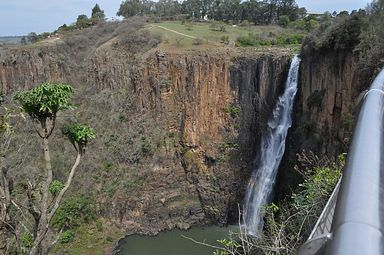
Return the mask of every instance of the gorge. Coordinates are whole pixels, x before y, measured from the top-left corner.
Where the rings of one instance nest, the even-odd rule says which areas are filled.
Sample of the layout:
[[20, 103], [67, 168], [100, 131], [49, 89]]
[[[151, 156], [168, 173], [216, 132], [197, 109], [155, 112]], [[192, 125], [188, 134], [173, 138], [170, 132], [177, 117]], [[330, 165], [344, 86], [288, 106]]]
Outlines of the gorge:
[[[74, 100], [77, 107], [75, 115], [61, 114], [58, 118], [90, 122], [97, 133], [97, 139], [92, 143], [70, 190], [68, 196], [87, 196], [93, 201], [97, 217], [105, 229], [119, 228], [116, 239], [124, 235], [156, 235], [162, 231], [200, 226], [236, 224], [240, 216], [238, 206], [255, 196], [245, 193], [248, 183], [255, 169], [255, 157], [272, 151], [279, 156], [266, 160], [271, 168], [270, 182], [266, 186], [276, 183], [274, 191], [262, 192], [260, 206], [246, 211], [259, 211], [273, 192], [275, 200], [284, 199], [301, 179], [295, 171], [296, 154], [306, 150], [333, 158], [347, 150], [351, 134], [356, 100], [361, 92], [369, 86], [372, 75], [376, 70], [362, 70], [353, 47], [341, 49], [311, 47], [304, 43], [300, 53], [301, 63], [297, 57], [290, 61], [298, 49], [279, 47], [242, 48], [228, 46], [186, 50], [164, 49], [143, 39], [140, 43], [146, 46], [129, 48], [115, 37], [100, 42], [90, 35], [86, 44], [82, 44], [85, 34], [70, 40], [59, 40], [47, 45], [21, 47], [0, 54], [0, 88], [7, 106], [12, 106], [12, 95], [19, 90], [24, 90], [46, 81], [72, 84], [78, 95]], [[17, 132], [6, 155], [5, 165], [16, 173], [14, 178], [23, 178], [40, 171], [41, 159], [33, 148], [40, 148], [38, 143], [28, 137], [33, 130], [21, 120], [12, 123]], [[53, 167], [58, 169], [70, 159], [71, 144], [58, 143], [51, 145], [55, 159]], [[275, 125], [282, 129], [269, 152], [265, 144], [274, 140], [265, 141], [264, 137], [275, 135]], [[293, 116], [285, 115], [280, 122], [269, 117], [279, 117], [279, 111], [288, 113], [292, 110]], [[259, 219], [245, 219], [259, 229]], [[66, 174], [59, 169], [54, 177], [60, 180]], [[59, 141], [63, 141], [61, 134], [54, 134]]]

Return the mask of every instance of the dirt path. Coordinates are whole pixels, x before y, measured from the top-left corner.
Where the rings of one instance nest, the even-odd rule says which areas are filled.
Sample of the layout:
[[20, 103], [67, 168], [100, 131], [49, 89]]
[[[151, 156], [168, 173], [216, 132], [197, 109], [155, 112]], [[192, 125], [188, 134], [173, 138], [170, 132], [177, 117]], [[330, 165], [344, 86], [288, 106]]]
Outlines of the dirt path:
[[196, 39], [198, 37], [191, 36], [177, 31], [170, 29], [167, 28], [162, 26], [156, 25], [151, 25], [154, 27], [162, 28], [162, 29], [178, 34], [192, 39]]
[[[168, 31], [181, 35], [185, 37], [187, 37], [193, 39], [197, 39], [198, 37], [193, 36], [182, 33], [175, 30], [170, 29], [159, 25], [151, 25], [151, 27], [157, 27], [165, 30]], [[207, 43], [214, 44], [212, 45], [219, 46], [223, 46], [218, 43], [208, 40], [207, 39]]]

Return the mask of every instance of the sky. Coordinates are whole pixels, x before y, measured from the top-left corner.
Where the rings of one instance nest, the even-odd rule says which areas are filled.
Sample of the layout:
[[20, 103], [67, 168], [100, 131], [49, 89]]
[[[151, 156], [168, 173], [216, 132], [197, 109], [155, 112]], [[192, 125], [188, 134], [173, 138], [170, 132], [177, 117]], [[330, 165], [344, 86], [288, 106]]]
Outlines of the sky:
[[[0, 0], [0, 36], [21, 35], [25, 35], [31, 32], [41, 33], [53, 31], [65, 23], [70, 24], [75, 21], [78, 15], [83, 14], [90, 16], [93, 7], [97, 2], [105, 12], [107, 18], [111, 18], [115, 17], [120, 5], [121, 0]], [[310, 12], [319, 13], [347, 10], [348, 11], [365, 7], [370, 0], [296, 0], [299, 6], [304, 7]]]
[[369, 2], [372, 2], [372, 0], [296, 0], [296, 3], [301, 7], [305, 7], [309, 13], [323, 13], [326, 11], [328, 11], [332, 13], [334, 11], [339, 12], [344, 10], [348, 11], [357, 10], [361, 8], [365, 8]]

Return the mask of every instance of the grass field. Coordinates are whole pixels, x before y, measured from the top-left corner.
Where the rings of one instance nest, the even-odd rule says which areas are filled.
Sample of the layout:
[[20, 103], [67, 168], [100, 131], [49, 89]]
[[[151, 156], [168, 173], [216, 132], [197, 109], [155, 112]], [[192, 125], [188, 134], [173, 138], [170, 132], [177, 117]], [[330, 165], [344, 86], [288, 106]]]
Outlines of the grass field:
[[[150, 24], [146, 27], [152, 32], [162, 34], [163, 38], [163, 43], [159, 46], [167, 48], [172, 48], [176, 47], [181, 48], [206, 48], [231, 45], [235, 44], [237, 38], [249, 36], [249, 34], [261, 38], [276, 38], [282, 35], [293, 33], [293, 31], [277, 26], [233, 26], [221, 23], [214, 28], [212, 27], [211, 23], [207, 22], [205, 23], [199, 22], [184, 24], [180, 21], [167, 21], [163, 22]], [[229, 44], [225, 44], [221, 41], [223, 36], [227, 37], [229, 41]], [[222, 26], [225, 31], [219, 31]]]

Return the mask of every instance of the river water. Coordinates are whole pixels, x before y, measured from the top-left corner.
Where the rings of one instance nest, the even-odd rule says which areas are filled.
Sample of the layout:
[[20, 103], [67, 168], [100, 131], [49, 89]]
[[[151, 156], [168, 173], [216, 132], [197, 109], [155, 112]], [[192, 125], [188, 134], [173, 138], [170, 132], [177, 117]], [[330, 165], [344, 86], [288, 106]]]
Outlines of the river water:
[[120, 254], [125, 255], [212, 255], [215, 249], [194, 243], [194, 242], [183, 237], [183, 236], [188, 237], [200, 242], [204, 242], [211, 245], [220, 246], [217, 240], [227, 238], [229, 235], [229, 231], [236, 231], [237, 227], [233, 226], [233, 227], [222, 228], [215, 226], [208, 227], [200, 228], [194, 227], [187, 231], [175, 230], [161, 232], [156, 236], [152, 237], [148, 236], [133, 235], [129, 236], [119, 242]]

